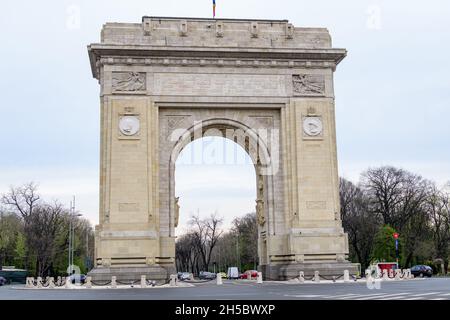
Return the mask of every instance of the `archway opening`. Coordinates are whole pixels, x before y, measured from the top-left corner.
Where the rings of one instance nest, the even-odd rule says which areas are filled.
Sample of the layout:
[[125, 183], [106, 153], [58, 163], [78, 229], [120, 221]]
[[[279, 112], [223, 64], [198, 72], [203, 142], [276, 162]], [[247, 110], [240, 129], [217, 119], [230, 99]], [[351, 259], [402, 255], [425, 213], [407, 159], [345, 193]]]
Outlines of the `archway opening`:
[[175, 234], [177, 238], [176, 243], [176, 265], [178, 272], [187, 272], [199, 275], [201, 271], [214, 272], [227, 272], [228, 267], [236, 266], [242, 272], [248, 270], [256, 270], [259, 264], [258, 251], [258, 224], [256, 216], [257, 180], [255, 165], [247, 152], [238, 144], [232, 140], [216, 136], [207, 136], [195, 140], [186, 145], [180, 153], [175, 164], [175, 186], [176, 208], [177, 212]]

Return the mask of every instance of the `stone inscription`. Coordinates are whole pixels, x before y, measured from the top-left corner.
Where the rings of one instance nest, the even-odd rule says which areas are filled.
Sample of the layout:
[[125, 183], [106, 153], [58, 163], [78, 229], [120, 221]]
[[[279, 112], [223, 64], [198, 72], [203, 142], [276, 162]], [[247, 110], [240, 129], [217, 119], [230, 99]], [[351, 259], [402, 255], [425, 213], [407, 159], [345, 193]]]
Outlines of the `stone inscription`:
[[139, 211], [139, 204], [137, 203], [119, 203], [119, 211], [122, 212], [134, 212]]
[[326, 207], [326, 201], [307, 201], [306, 204], [307, 209], [317, 210], [320, 209], [325, 209]]
[[153, 94], [158, 95], [213, 96], [286, 96], [285, 77], [281, 75], [261, 75], [215, 74], [165, 74], [154, 74]]

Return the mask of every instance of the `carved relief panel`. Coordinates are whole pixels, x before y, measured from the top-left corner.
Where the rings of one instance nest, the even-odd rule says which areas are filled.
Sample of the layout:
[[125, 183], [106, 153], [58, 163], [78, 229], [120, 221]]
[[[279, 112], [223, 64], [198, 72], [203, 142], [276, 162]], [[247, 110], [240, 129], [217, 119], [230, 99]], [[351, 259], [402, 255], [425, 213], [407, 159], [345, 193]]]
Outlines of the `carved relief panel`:
[[315, 107], [309, 107], [306, 115], [302, 116], [302, 130], [304, 139], [323, 139], [323, 125], [322, 116], [317, 113]]
[[119, 113], [118, 120], [118, 129], [119, 139], [124, 140], [122, 139], [131, 140], [135, 140], [140, 138], [141, 123], [140, 118], [140, 114], [135, 111], [135, 108], [131, 107], [125, 107], [123, 111]]
[[112, 88], [113, 92], [146, 92], [146, 73], [132, 72], [112, 72]]
[[325, 80], [323, 75], [301, 74], [292, 76], [293, 86], [293, 95], [298, 96], [325, 96]]

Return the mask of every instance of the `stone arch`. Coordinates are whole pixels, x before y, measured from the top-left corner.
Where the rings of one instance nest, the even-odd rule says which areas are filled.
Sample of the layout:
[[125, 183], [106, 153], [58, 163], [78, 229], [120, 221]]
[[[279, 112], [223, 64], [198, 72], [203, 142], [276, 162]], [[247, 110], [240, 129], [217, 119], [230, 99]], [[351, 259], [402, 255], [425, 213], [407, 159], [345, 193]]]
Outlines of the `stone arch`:
[[[109, 280], [113, 274], [120, 281], [137, 280], [144, 274], [150, 279], [168, 279], [168, 273], [174, 271], [174, 252], [173, 221], [170, 217], [174, 185], [170, 180], [172, 152], [179, 152], [188, 141], [167, 140], [168, 131], [178, 128], [189, 136], [197, 121], [217, 133], [228, 128], [240, 128], [249, 133], [247, 140], [235, 141], [243, 145], [253, 157], [263, 179], [264, 199], [267, 203], [266, 221], [258, 236], [267, 246], [267, 262], [259, 264], [266, 279], [288, 279], [304, 271], [306, 276], [318, 271], [326, 275], [341, 275], [344, 269], [356, 275], [357, 267], [348, 262], [348, 240], [338, 215], [339, 203], [333, 71], [347, 53], [345, 49], [333, 48], [328, 30], [320, 28], [294, 28], [285, 20], [258, 20], [258, 30], [253, 30], [254, 21], [238, 19], [223, 22], [229, 25], [227, 36], [217, 43], [217, 34], [204, 32], [216, 21], [212, 19], [156, 17], [143, 17], [142, 23], [107, 23], [103, 26], [101, 43], [91, 44], [88, 48], [92, 72], [101, 86], [101, 139], [99, 224], [96, 228], [95, 269], [90, 272], [94, 281]], [[269, 140], [260, 135], [257, 128], [272, 128], [274, 133]], [[254, 36], [258, 34], [272, 34], [277, 40]], [[255, 153], [253, 147], [259, 141], [262, 148]], [[167, 39], [171, 44], [161, 44], [161, 39]], [[129, 120], [125, 127], [121, 123], [125, 117]]]
[[[168, 195], [169, 211], [169, 237], [174, 236], [175, 224], [175, 212], [176, 208], [175, 195], [175, 167], [178, 156], [185, 147], [192, 142], [200, 138], [207, 136], [218, 136], [232, 141], [242, 147], [252, 160], [253, 165], [255, 169], [257, 192], [257, 196], [255, 209], [258, 211], [258, 205], [262, 202], [262, 209], [263, 215], [259, 217], [258, 230], [258, 238], [262, 235], [275, 234], [275, 229], [273, 221], [274, 215], [274, 195], [273, 176], [267, 173], [271, 171], [272, 162], [271, 153], [267, 144], [254, 129], [239, 121], [225, 118], [209, 118], [196, 123], [188, 128], [181, 130], [177, 133], [178, 137], [173, 146], [169, 162], [169, 191]], [[260, 264], [265, 264], [268, 260], [267, 246], [261, 242], [265, 239], [259, 239], [258, 254], [260, 260]], [[230, 136], [231, 131], [239, 130], [237, 134]], [[244, 133], [245, 137], [237, 137], [242, 133]], [[263, 190], [258, 190], [261, 185]]]

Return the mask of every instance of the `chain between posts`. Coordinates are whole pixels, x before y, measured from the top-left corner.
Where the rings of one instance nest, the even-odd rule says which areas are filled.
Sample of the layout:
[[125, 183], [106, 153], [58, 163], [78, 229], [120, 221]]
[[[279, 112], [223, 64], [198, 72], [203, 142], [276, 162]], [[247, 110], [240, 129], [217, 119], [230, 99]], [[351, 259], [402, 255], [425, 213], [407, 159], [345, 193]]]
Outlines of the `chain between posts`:
[[[53, 277], [46, 277], [44, 282], [40, 277], [36, 278], [28, 277], [26, 280], [26, 287], [31, 288], [54, 288], [66, 286], [67, 281], [71, 280], [67, 277], [58, 277], [56, 282]], [[353, 281], [356, 281], [361, 278], [354, 275], [341, 274], [337, 276], [328, 276], [320, 275], [317, 270], [313, 276], [304, 276], [303, 272], [298, 276], [287, 279], [287, 281], [296, 279], [302, 282], [306, 280], [318, 281], [319, 279], [330, 280], [335, 282], [343, 277], [345, 281], [348, 281], [350, 276]], [[392, 272], [384, 272], [382, 278], [395, 279], [409, 279], [410, 275], [409, 269]], [[156, 286], [157, 280], [149, 280], [145, 279], [145, 284], [153, 287], [157, 286], [158, 287], [163, 286], [170, 283], [171, 279], [167, 279], [162, 283]], [[177, 281], [195, 284], [196, 283], [208, 283], [217, 279], [192, 280], [186, 279], [184, 280], [175, 280]], [[101, 287], [111, 285], [113, 281], [109, 280], [103, 282], [90, 280], [90, 284]], [[128, 282], [115, 280], [114, 282], [118, 284], [132, 286], [142, 281], [140, 280], [133, 280]], [[84, 287], [91, 288], [85, 284], [83, 284]]]
[[202, 280], [180, 280], [181, 282], [192, 283], [205, 283], [210, 282], [215, 280], [217, 279], [206, 279]]

